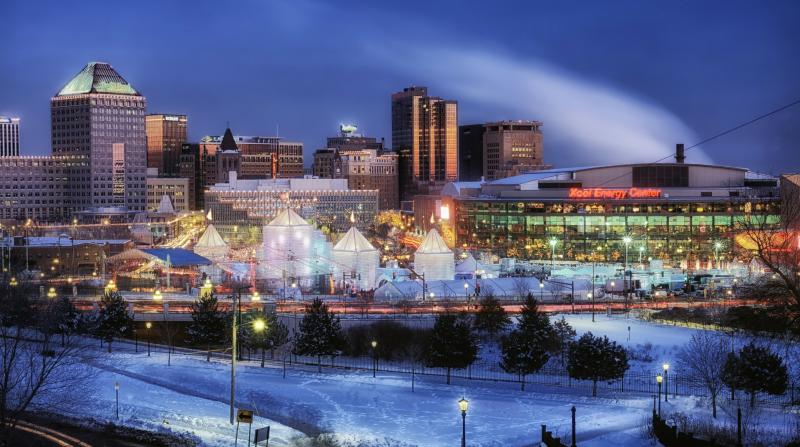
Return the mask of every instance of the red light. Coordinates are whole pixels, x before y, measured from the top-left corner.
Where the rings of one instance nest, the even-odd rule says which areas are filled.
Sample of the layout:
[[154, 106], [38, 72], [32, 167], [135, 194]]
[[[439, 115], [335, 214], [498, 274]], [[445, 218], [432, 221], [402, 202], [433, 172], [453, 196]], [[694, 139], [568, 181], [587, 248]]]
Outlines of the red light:
[[636, 188], [622, 189], [592, 188], [570, 188], [568, 198], [573, 199], [607, 199], [618, 200], [630, 198], [657, 198], [661, 197], [661, 189]]

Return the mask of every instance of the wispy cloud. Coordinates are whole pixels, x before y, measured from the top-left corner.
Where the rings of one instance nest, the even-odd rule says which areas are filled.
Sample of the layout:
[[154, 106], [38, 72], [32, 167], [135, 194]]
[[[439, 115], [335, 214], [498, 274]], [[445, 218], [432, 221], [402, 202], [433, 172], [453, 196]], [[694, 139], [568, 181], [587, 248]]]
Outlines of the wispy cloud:
[[[574, 74], [543, 61], [520, 60], [501, 53], [453, 48], [429, 50], [396, 51], [371, 45], [367, 50], [382, 57], [383, 62], [414, 79], [437, 88], [432, 93], [465, 100], [484, 109], [480, 114], [481, 119], [536, 119], [544, 122], [546, 131], [545, 148], [558, 147], [558, 154], [546, 150], [546, 159], [558, 162], [602, 163], [617, 162], [651, 162], [672, 153], [676, 142], [691, 143], [697, 139], [693, 131], [677, 117], [664, 108], [643, 99], [634, 94], [587, 77]], [[709, 162], [708, 157], [699, 150], [693, 150], [686, 155], [692, 162]]]

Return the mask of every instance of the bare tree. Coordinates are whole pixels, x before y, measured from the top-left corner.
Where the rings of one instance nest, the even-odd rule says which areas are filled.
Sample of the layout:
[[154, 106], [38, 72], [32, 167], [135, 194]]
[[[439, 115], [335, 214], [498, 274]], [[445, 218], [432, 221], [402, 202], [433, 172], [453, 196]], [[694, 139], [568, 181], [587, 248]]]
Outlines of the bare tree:
[[784, 307], [793, 326], [800, 317], [800, 240], [797, 235], [800, 228], [800, 193], [785, 192], [778, 211], [778, 204], [773, 200], [754, 200], [743, 203], [737, 202], [731, 204], [732, 207], [741, 207], [744, 214], [735, 220], [734, 230], [737, 234], [737, 242], [746, 249], [737, 254], [757, 260], [767, 271], [756, 282], [756, 289], [761, 299]]
[[721, 336], [709, 331], [702, 331], [693, 335], [689, 341], [678, 353], [678, 359], [683, 370], [688, 371], [690, 375], [700, 381], [709, 393], [712, 404], [712, 417], [717, 418], [717, 398], [724, 387], [722, 374], [729, 349], [729, 343]]
[[[51, 339], [56, 332], [53, 322], [61, 320], [63, 316], [56, 314], [61, 310], [58, 306], [45, 303], [30, 303], [27, 290], [4, 289], [0, 293], [0, 319], [4, 322], [0, 326], [0, 444], [8, 445], [10, 435], [25, 412], [40, 408], [50, 411], [64, 410], [76, 403], [81, 395], [85, 395], [89, 380], [96, 370], [89, 366], [88, 355], [90, 350], [82, 340], [69, 334], [63, 334], [63, 343], [53, 343]], [[18, 313], [22, 310], [30, 311], [29, 320], [21, 320], [25, 325], [11, 321], [8, 317]]]

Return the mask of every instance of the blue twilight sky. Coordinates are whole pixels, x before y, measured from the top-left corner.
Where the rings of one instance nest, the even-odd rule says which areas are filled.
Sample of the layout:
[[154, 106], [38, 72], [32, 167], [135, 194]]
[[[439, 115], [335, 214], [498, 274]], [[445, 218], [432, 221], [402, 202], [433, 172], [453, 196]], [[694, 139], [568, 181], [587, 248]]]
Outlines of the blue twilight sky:
[[[0, 33], [0, 113], [22, 117], [22, 153], [49, 154], [49, 98], [90, 60], [108, 61], [148, 99], [148, 113], [188, 113], [191, 139], [223, 132], [227, 121], [238, 135], [278, 135], [305, 143], [306, 160], [342, 122], [355, 122], [366, 135], [390, 138], [390, 93], [412, 84], [428, 86], [430, 94], [458, 100], [461, 125], [499, 119], [534, 119], [544, 121], [546, 162], [559, 166], [655, 160], [672, 152], [675, 142], [691, 144], [800, 97], [800, 2], [792, 0], [732, 1], [677, 0], [519, 2], [351, 1], [284, 0], [190, 1], [142, 0], [121, 2], [92, 0], [64, 1], [9, 0], [3, 5]], [[800, 105], [687, 153], [690, 160], [745, 166], [771, 173], [800, 171]]]

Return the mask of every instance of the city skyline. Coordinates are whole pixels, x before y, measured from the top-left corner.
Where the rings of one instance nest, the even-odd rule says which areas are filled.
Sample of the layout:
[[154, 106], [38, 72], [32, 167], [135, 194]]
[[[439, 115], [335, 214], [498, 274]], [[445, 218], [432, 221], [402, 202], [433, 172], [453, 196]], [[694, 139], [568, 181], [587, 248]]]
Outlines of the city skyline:
[[[21, 117], [22, 154], [49, 154], [50, 138], [46, 101], [88, 61], [103, 59], [127, 75], [149, 100], [148, 113], [188, 114], [190, 142], [209, 134], [221, 134], [227, 121], [238, 135], [282, 135], [304, 143], [306, 164], [340, 122], [355, 122], [369, 136], [390, 138], [389, 94], [409, 85], [426, 85], [441, 96], [460, 101], [460, 125], [507, 119], [540, 119], [549, 150], [544, 161], [559, 166], [594, 163], [624, 155], [635, 161], [652, 161], [670, 153], [675, 142], [690, 144], [796, 99], [800, 66], [796, 59], [800, 38], [792, 24], [800, 12], [800, 6], [792, 2], [771, 2], [768, 8], [753, 4], [709, 2], [672, 7], [668, 3], [561, 6], [545, 5], [498, 8], [491, 14], [474, 14], [479, 9], [431, 5], [424, 19], [409, 22], [409, 13], [394, 5], [379, 9], [359, 2], [342, 12], [332, 5], [310, 1], [229, 6], [203, 2], [188, 10], [176, 4], [159, 5], [159, 18], [149, 14], [155, 3], [126, 5], [126, 13], [106, 18], [91, 1], [71, 8], [54, 2], [43, 15], [35, 4], [13, 3], [6, 10], [11, 23], [0, 35], [13, 44], [2, 60], [0, 79], [0, 114]], [[797, 135], [798, 110], [788, 110], [774, 118], [688, 153], [689, 161], [702, 161], [701, 148], [712, 161], [777, 173], [800, 166], [800, 156], [790, 143]], [[219, 28], [237, 30], [224, 36], [194, 32], [193, 24], [211, 21]], [[85, 32], [68, 27], [83, 20], [92, 22]], [[359, 23], [358, 30], [343, 30], [340, 21]], [[407, 28], [406, 39], [391, 36], [398, 27]], [[758, 156], [765, 150], [779, 156], [772, 160]], [[55, 53], [51, 45], [55, 35], [62, 43]], [[140, 34], [142, 27], [137, 17], [149, 25], [147, 34]], [[27, 64], [26, 76], [19, 76], [21, 64]]]

